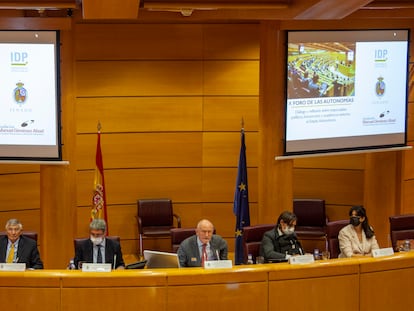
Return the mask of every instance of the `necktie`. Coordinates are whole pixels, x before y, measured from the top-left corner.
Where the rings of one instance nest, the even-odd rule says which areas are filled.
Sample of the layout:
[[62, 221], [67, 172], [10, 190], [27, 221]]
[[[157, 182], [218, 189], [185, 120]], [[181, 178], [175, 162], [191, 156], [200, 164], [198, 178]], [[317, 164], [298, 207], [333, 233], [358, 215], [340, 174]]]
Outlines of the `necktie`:
[[98, 245], [97, 261], [97, 263], [103, 263], [102, 260], [102, 258], [101, 245]]
[[7, 261], [5, 262], [9, 263], [13, 263], [14, 260], [15, 246], [14, 244], [11, 244], [11, 246], [7, 259]]
[[207, 254], [206, 249], [207, 244], [203, 244], [202, 247], [201, 262], [201, 266], [204, 267], [204, 263], [207, 258]]

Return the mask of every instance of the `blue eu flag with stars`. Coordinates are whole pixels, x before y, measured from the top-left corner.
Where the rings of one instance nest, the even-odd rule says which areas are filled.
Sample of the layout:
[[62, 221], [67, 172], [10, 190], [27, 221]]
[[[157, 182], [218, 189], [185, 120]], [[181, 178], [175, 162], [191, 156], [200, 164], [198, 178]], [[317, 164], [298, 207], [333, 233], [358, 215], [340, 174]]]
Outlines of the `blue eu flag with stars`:
[[243, 247], [243, 228], [250, 225], [249, 203], [248, 194], [247, 170], [246, 159], [246, 153], [245, 140], [244, 129], [242, 129], [241, 134], [241, 145], [239, 161], [238, 166], [238, 174], [236, 184], [234, 202], [234, 207], [233, 211], [236, 217], [235, 236], [235, 265], [244, 264]]

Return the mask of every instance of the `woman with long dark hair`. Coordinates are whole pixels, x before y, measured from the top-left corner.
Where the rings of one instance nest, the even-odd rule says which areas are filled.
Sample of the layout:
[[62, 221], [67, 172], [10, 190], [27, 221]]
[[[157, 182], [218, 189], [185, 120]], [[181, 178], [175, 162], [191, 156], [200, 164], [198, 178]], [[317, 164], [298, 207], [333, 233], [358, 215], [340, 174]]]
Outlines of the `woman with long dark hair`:
[[380, 248], [375, 236], [373, 228], [369, 224], [365, 208], [362, 206], [352, 206], [349, 212], [350, 220], [350, 224], [345, 227], [340, 231], [338, 236], [341, 253], [338, 258], [366, 256], [371, 256], [372, 250]]

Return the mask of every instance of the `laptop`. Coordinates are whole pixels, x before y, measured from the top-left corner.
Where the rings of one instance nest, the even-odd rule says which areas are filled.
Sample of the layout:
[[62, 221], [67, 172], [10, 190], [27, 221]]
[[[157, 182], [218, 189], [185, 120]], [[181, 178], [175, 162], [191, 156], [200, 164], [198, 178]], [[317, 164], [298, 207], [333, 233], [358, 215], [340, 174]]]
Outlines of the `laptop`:
[[144, 250], [143, 255], [144, 253], [144, 257], [147, 262], [146, 263], [147, 268], [151, 269], [156, 268], [179, 268], [179, 262], [177, 254], [173, 253], [164, 252], [148, 250]]

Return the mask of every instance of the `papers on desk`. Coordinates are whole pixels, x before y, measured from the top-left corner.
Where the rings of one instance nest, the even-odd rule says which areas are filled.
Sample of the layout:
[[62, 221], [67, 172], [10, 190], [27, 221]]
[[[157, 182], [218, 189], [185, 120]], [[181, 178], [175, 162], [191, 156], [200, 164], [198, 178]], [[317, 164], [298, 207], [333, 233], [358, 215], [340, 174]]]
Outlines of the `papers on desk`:
[[289, 263], [292, 264], [305, 264], [314, 263], [314, 258], [313, 254], [304, 254], [306, 255], [291, 256], [289, 259]]
[[25, 271], [26, 269], [26, 264], [24, 263], [0, 263], [0, 271]]
[[111, 272], [111, 264], [109, 263], [83, 263], [82, 266], [82, 271], [85, 272]]
[[232, 260], [213, 260], [211, 261], [205, 261], [204, 264], [204, 268], [207, 269], [211, 269], [228, 268], [232, 268]]
[[390, 256], [394, 254], [392, 247], [388, 247], [390, 248], [383, 248], [372, 250], [372, 256], [375, 258], [387, 256]]

